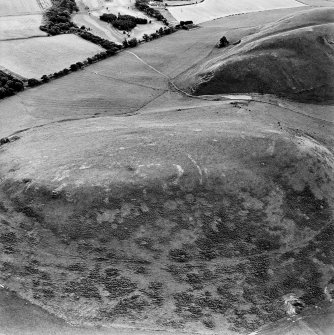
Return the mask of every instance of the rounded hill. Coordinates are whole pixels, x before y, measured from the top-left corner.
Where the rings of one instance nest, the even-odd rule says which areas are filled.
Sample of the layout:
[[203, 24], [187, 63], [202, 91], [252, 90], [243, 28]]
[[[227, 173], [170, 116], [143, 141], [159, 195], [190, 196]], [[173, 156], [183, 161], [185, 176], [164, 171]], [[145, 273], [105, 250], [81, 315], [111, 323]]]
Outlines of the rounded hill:
[[267, 93], [283, 96], [302, 101], [326, 101], [333, 100], [334, 92], [334, 26], [333, 22], [334, 14], [334, 9], [322, 8], [295, 14], [263, 27], [257, 32], [245, 38], [237, 45], [230, 44], [228, 47], [220, 49], [219, 54], [210, 60], [191, 69], [180, 78], [181, 86], [190, 88], [197, 95], [250, 92]]

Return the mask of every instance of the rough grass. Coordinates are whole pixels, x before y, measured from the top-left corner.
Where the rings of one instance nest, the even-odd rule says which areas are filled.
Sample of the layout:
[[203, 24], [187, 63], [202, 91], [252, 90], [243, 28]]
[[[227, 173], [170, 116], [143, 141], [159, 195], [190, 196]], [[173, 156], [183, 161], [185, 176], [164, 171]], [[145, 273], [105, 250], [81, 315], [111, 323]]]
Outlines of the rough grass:
[[[100, 324], [120, 321], [140, 323], [144, 318], [146, 324], [190, 328], [199, 324], [199, 330], [212, 329], [234, 330], [246, 333], [269, 321], [274, 321], [284, 316], [283, 294], [298, 292], [309, 307], [324, 299], [322, 291], [333, 272], [325, 269], [331, 264], [333, 233], [329, 208], [333, 186], [332, 154], [320, 143], [310, 137], [305, 148], [306, 137], [277, 132], [274, 127], [256, 123], [244, 112], [241, 119], [235, 117], [239, 109], [231, 107], [234, 118], [225, 111], [218, 115], [219, 106], [205, 119], [202, 109], [188, 114], [169, 112], [169, 118], [150, 115], [139, 115], [129, 118], [102, 118], [69, 122], [42, 128], [23, 134], [21, 139], [8, 145], [1, 155], [1, 173], [9, 179], [2, 185], [2, 193], [12, 214], [30, 223], [31, 227], [18, 227], [14, 219], [11, 228], [1, 227], [1, 240], [5, 245], [7, 263], [3, 265], [2, 277], [10, 285], [17, 285], [43, 306], [46, 302], [50, 308], [73, 320], [90, 320]], [[23, 249], [38, 259], [39, 263], [29, 261], [18, 252]], [[12, 274], [24, 274], [26, 285], [23, 289]], [[180, 177], [174, 164], [181, 166], [184, 172]], [[11, 240], [16, 242], [10, 251], [7, 247]], [[33, 181], [28, 188], [22, 179]], [[198, 168], [203, 172], [202, 184]], [[25, 239], [28, 230], [30, 240]]]

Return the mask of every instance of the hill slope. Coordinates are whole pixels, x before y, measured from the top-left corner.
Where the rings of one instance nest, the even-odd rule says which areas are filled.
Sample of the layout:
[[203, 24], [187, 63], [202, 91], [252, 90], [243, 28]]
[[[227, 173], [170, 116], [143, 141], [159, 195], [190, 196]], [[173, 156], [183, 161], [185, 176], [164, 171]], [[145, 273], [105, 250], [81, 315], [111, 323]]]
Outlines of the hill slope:
[[333, 100], [334, 94], [334, 26], [333, 22], [334, 16], [334, 9], [325, 8], [313, 10], [287, 17], [271, 25], [265, 27], [258, 32], [243, 39], [239, 45], [233, 45], [221, 50], [219, 55], [203, 64], [195, 67], [182, 76], [180, 82], [183, 87], [190, 86], [193, 92], [198, 95], [208, 94], [231, 93], [249, 92], [270, 93], [284, 96], [303, 101], [307, 100], [322, 101]]
[[145, 328], [183, 329], [192, 332], [213, 333], [221, 328], [227, 334], [244, 334], [269, 321], [275, 321], [285, 315], [282, 296], [291, 292], [299, 295], [309, 307], [325, 299], [323, 289], [334, 277], [330, 266], [333, 262], [333, 155], [322, 142], [306, 134], [278, 129], [271, 119], [264, 121], [252, 118], [259, 110], [252, 112], [228, 104], [199, 110], [160, 112], [129, 117], [101, 117], [57, 123], [20, 133], [20, 139], [2, 146], [0, 152], [0, 213], [3, 223], [0, 227], [0, 238], [2, 242], [1, 281], [24, 297], [73, 323], [88, 322], [107, 325], [130, 324]]

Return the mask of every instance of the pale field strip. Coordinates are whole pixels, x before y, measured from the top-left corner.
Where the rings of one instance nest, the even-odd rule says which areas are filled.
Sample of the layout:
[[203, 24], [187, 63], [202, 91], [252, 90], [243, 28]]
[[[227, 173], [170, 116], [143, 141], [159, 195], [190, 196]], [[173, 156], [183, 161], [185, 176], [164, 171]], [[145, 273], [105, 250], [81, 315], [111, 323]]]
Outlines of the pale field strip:
[[222, 17], [239, 14], [254, 12], [277, 9], [300, 7], [305, 5], [295, 0], [241, 0], [230, 2], [232, 1], [214, 0], [205, 0], [204, 2], [197, 4], [180, 7], [166, 7], [177, 20], [191, 20], [195, 23], [200, 23], [216, 19]]
[[20, 75], [26, 78], [39, 78], [45, 74], [47, 75], [69, 67], [73, 63], [84, 60], [100, 52], [104, 51], [104, 49], [75, 35], [66, 34], [50, 37], [44, 37], [16, 40], [2, 41], [0, 49], [0, 66], [4, 67], [11, 71]]

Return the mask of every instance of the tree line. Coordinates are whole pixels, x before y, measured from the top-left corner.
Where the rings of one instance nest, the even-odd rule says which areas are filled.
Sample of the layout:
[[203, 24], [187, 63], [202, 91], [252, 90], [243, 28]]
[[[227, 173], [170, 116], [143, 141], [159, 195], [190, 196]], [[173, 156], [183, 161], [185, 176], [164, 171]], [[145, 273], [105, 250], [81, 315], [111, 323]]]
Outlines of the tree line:
[[135, 7], [139, 10], [143, 12], [147, 15], [156, 19], [159, 21], [161, 21], [165, 24], [168, 25], [168, 22], [162, 14], [157, 10], [153, 8], [151, 8], [148, 4], [147, 6], [147, 1], [143, 0], [136, 0], [135, 3]]
[[79, 28], [76, 24], [71, 21], [71, 14], [78, 11], [78, 8], [74, 0], [52, 0], [52, 7], [45, 12], [45, 19], [46, 23], [40, 26], [41, 30], [46, 32], [50, 35], [54, 36], [55, 35], [71, 33], [69, 34], [75, 34], [95, 44], [99, 45], [107, 50], [113, 50], [115, 54], [122, 46], [115, 43], [95, 35], [89, 32], [84, 29]]
[[39, 27], [41, 30], [46, 32], [52, 35], [56, 35], [60, 34], [65, 33], [71, 28], [76, 26], [71, 20], [71, 14], [79, 11], [77, 6], [75, 0], [52, 0], [52, 7], [45, 12], [45, 18], [46, 24]]
[[[39, 79], [32, 78], [22, 81], [17, 79], [10, 75], [0, 71], [0, 99], [13, 95], [20, 91], [24, 90], [24, 86], [31, 87], [35, 87], [51, 80], [59, 78], [76, 71], [95, 62], [105, 59], [116, 54], [121, 49], [136, 47], [141, 42], [147, 42], [172, 33], [178, 30], [173, 27], [164, 27], [151, 34], [144, 34], [142, 41], [133, 38], [128, 40], [125, 39], [121, 45], [102, 38], [91, 33], [83, 26], [79, 27], [71, 21], [71, 14], [79, 10], [74, 0], [52, 0], [52, 7], [45, 12], [45, 24], [40, 27], [41, 31], [45, 31], [50, 35], [69, 34], [67, 33], [75, 34], [91, 42], [99, 45], [106, 50], [84, 60], [84, 61], [71, 64], [69, 68], [65, 68], [52, 74], [44, 75]], [[105, 14], [109, 16], [104, 16], [106, 22], [112, 22], [118, 20], [135, 22], [137, 24], [143, 24], [147, 23], [147, 19], [138, 18], [130, 15], [123, 15]], [[137, 0], [136, 7], [151, 16], [161, 21], [166, 21], [159, 12], [149, 7], [141, 0]]]

